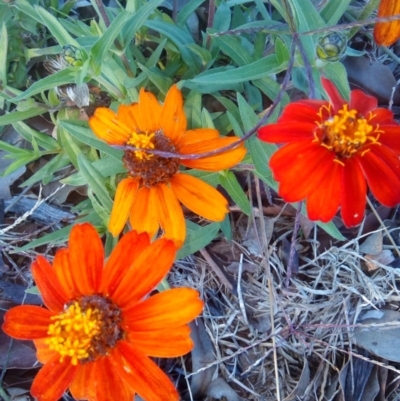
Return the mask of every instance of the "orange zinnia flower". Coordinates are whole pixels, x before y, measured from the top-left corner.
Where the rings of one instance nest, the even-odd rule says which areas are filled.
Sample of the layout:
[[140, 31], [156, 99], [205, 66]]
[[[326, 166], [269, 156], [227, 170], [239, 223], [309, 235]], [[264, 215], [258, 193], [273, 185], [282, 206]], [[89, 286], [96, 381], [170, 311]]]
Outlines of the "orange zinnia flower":
[[[384, 46], [388, 46], [394, 43], [398, 39], [400, 38], [400, 19], [399, 19], [388, 22], [380, 22], [376, 23], [374, 30], [374, 36], [375, 42], [379, 45]], [[400, 0], [381, 0], [378, 11], [378, 17], [390, 17], [395, 15], [400, 14]]]
[[[153, 237], [161, 225], [166, 237], [174, 240], [179, 248], [185, 239], [185, 222], [180, 202], [197, 214], [212, 221], [222, 221], [228, 211], [228, 202], [217, 190], [199, 179], [179, 171], [180, 164], [187, 167], [208, 171], [218, 171], [232, 167], [243, 159], [246, 152], [244, 145], [241, 144], [234, 149], [214, 156], [194, 160], [163, 157], [143, 151], [124, 150], [123, 161], [128, 173], [128, 178], [123, 179], [118, 185], [108, 227], [111, 233], [115, 236], [121, 232], [128, 218], [132, 228], [140, 232], [147, 231]], [[133, 147], [158, 150], [182, 154], [198, 154], [218, 149], [238, 141], [236, 137], [220, 137], [216, 129], [200, 129], [186, 130], [187, 124], [181, 93], [174, 84], [167, 94], [164, 104], [162, 106], [153, 94], [140, 89], [139, 102], [131, 105], [121, 105], [116, 113], [106, 108], [98, 108], [88, 122], [91, 128], [97, 136], [111, 145], [129, 145]]]
[[172, 241], [163, 238], [151, 243], [148, 234], [131, 231], [122, 238], [104, 265], [104, 255], [102, 243], [95, 229], [89, 223], [73, 226], [70, 236], [69, 248], [57, 251], [52, 267], [44, 257], [39, 256], [32, 266], [32, 273], [47, 309], [36, 306], [17, 306], [6, 313], [3, 329], [7, 334], [15, 338], [34, 341], [37, 348], [37, 357], [44, 365], [36, 377], [31, 388], [32, 395], [40, 401], [57, 401], [68, 387], [74, 398], [92, 401], [132, 401], [136, 392], [147, 401], [176, 401], [180, 398], [172, 382], [149, 357], [176, 357], [188, 353], [193, 347], [187, 323], [196, 317], [202, 309], [203, 304], [195, 290], [187, 288], [171, 289], [144, 299], [168, 272], [173, 262], [176, 250]]
[[364, 214], [366, 199], [367, 184], [376, 198], [384, 205], [391, 207], [400, 202], [400, 127], [389, 110], [377, 107], [377, 100], [359, 90], [352, 90], [349, 103], [343, 99], [334, 84], [322, 77], [322, 84], [331, 102], [316, 100], [302, 100], [288, 105], [277, 123], [262, 127], [259, 131], [259, 138], [264, 141], [275, 143], [288, 143], [277, 151], [270, 159], [270, 166], [276, 179], [279, 183], [279, 193], [286, 202], [296, 202], [306, 198], [309, 219], [327, 222], [334, 217], [340, 205], [342, 217], [346, 226], [353, 226], [360, 223]]

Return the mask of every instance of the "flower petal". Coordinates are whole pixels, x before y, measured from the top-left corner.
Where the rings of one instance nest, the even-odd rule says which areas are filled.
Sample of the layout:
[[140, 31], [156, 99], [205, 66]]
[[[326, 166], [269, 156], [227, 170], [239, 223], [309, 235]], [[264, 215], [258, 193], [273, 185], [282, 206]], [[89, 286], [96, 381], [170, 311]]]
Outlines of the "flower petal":
[[138, 254], [133, 262], [129, 267], [113, 294], [113, 301], [121, 308], [125, 308], [133, 306], [153, 290], [167, 274], [171, 268], [176, 254], [176, 249], [173, 242], [165, 238], [161, 238], [150, 244]]
[[112, 252], [106, 263], [102, 276], [102, 280], [100, 286], [100, 293], [102, 293], [112, 297], [115, 290], [140, 254], [149, 246], [150, 242], [149, 235], [146, 233], [139, 234], [135, 231], [130, 231], [121, 238]]
[[120, 341], [113, 353], [112, 358], [116, 372], [142, 399], [150, 401], [179, 401], [179, 396], [174, 385], [162, 370], [150, 359], [132, 345], [124, 341]]
[[177, 143], [186, 130], [187, 122], [186, 116], [183, 107], [183, 100], [181, 92], [176, 85], [173, 85], [168, 92], [166, 96], [164, 104], [161, 111], [160, 122], [164, 135], [168, 137], [173, 143]]
[[95, 367], [96, 363], [87, 363], [83, 364], [80, 364], [75, 376], [70, 384], [69, 389], [74, 399], [79, 400], [88, 400], [92, 401], [96, 400], [96, 392], [94, 384], [96, 380], [96, 371]]
[[157, 197], [159, 201], [158, 209], [158, 213], [160, 225], [164, 232], [165, 237], [173, 240], [177, 248], [180, 248], [183, 244], [186, 234], [186, 227], [182, 209], [174, 193], [171, 188], [164, 184], [160, 184], [153, 188], [157, 193]]
[[157, 194], [159, 193], [153, 188], [141, 187], [138, 191], [130, 213], [130, 224], [133, 229], [139, 232], [147, 232], [152, 239], [159, 230], [158, 208], [159, 200]]
[[58, 277], [55, 271], [48, 261], [44, 257], [39, 255], [36, 260], [32, 264], [32, 274], [42, 296], [43, 301], [47, 308], [52, 311], [59, 312], [63, 310], [65, 304], [68, 300], [68, 296], [63, 290], [63, 286], [59, 282]]
[[[394, 43], [398, 39], [400, 38], [400, 21], [399, 19], [388, 22], [380, 22], [376, 23], [374, 30], [374, 38], [377, 45], [382, 46], [388, 46]], [[378, 17], [388, 17], [393, 16], [400, 13], [400, 2], [393, 0], [381, 0], [378, 10]]]
[[190, 329], [188, 325], [184, 325], [179, 327], [176, 327], [172, 330], [169, 328], [161, 330], [154, 330], [143, 332], [129, 332], [129, 341], [139, 350], [146, 355], [154, 357], [172, 358], [184, 355], [193, 349], [193, 342], [190, 337]]
[[[258, 138], [263, 141], [271, 143], [277, 143], [296, 142], [304, 140], [312, 141], [314, 137], [313, 132], [316, 127], [316, 122], [306, 122], [297, 121], [295, 122], [287, 122], [274, 124], [270, 124], [260, 128], [258, 131]], [[317, 117], [315, 115], [315, 121]]]
[[386, 125], [379, 128], [385, 132], [380, 136], [379, 140], [382, 144], [388, 147], [394, 151], [398, 154], [400, 154], [400, 125]]
[[364, 116], [364, 117], [368, 115], [368, 113], [372, 112], [377, 109], [378, 103], [377, 99], [374, 97], [366, 94], [360, 90], [352, 90], [350, 96], [350, 101], [349, 106], [350, 110], [354, 109], [358, 111], [358, 113]]
[[131, 129], [118, 119], [117, 115], [110, 109], [101, 107], [96, 109], [93, 116], [89, 120], [89, 125], [95, 135], [106, 142], [111, 145], [125, 145], [130, 136]]
[[139, 111], [136, 117], [139, 125], [139, 129], [144, 132], [146, 131], [150, 132], [154, 132], [160, 129], [160, 118], [162, 107], [155, 96], [155, 95], [150, 92], [145, 91], [142, 87], [139, 94]]
[[119, 371], [115, 369], [114, 362], [111, 355], [110, 357], [98, 358], [94, 364], [94, 383], [87, 383], [88, 387], [93, 387], [96, 395], [94, 399], [96, 401], [108, 401], [112, 400], [125, 401], [132, 401], [134, 398], [135, 391], [125, 382], [119, 373]]
[[359, 163], [357, 162], [356, 157], [347, 159], [344, 168], [342, 176], [341, 193], [341, 203], [342, 201], [341, 213], [343, 221], [347, 228], [360, 224], [365, 212], [366, 197], [367, 187], [365, 178]]
[[373, 110], [367, 115], [368, 122], [371, 124], [379, 124], [379, 128], [384, 131], [385, 131], [385, 126], [382, 125], [393, 125], [397, 124], [395, 120], [394, 119], [393, 114], [390, 110], [383, 108], [377, 108]]
[[60, 362], [60, 356], [56, 354], [53, 359], [44, 365], [38, 373], [33, 382], [31, 389], [31, 395], [41, 401], [53, 401], [58, 400], [67, 389], [78, 369], [78, 366], [72, 365], [69, 358], [65, 358], [63, 362]]
[[333, 162], [329, 172], [314, 189], [308, 197], [307, 200], [307, 211], [308, 217], [312, 220], [319, 220], [323, 222], [328, 222], [332, 220], [336, 213], [339, 207], [341, 194], [341, 181], [343, 166], [337, 162]]
[[400, 203], [400, 181], [397, 176], [385, 162], [371, 150], [362, 156], [357, 158], [357, 160], [360, 164], [366, 178], [369, 187], [378, 201], [384, 205], [389, 207], [393, 207]]
[[400, 162], [399, 155], [387, 146], [371, 145], [370, 149], [373, 153], [383, 160], [396, 175], [400, 180]]
[[139, 125], [137, 119], [138, 114], [139, 116], [139, 104], [137, 103], [133, 103], [135, 104], [127, 105], [121, 104], [118, 109], [118, 118], [121, 123], [125, 126], [130, 129], [130, 134], [133, 132], [138, 132], [139, 130]]
[[284, 109], [281, 116], [278, 121], [279, 124], [288, 123], [299, 122], [297, 123], [312, 124], [314, 127], [316, 121], [320, 120], [318, 113], [323, 106], [327, 107], [329, 102], [323, 101], [317, 101], [303, 100], [298, 102], [289, 103]]
[[228, 212], [228, 202], [220, 192], [208, 184], [197, 178], [187, 174], [179, 173], [173, 176], [170, 180], [171, 187], [179, 201], [196, 214], [209, 220], [214, 221], [222, 221]]
[[341, 109], [343, 105], [347, 103], [345, 99], [343, 99], [343, 98], [339, 92], [339, 91], [332, 81], [324, 77], [321, 77], [321, 83], [333, 107], [333, 111], [332, 109], [333, 114], [335, 114]]
[[75, 286], [71, 272], [72, 270], [70, 266], [69, 251], [66, 247], [57, 251], [53, 263], [53, 268], [58, 278], [59, 285], [62, 290], [66, 295], [68, 299], [72, 299], [78, 297], [80, 294], [79, 290]]
[[12, 308], [5, 313], [4, 318], [4, 323], [2, 326], [3, 331], [11, 337], [23, 340], [30, 340], [48, 337], [48, 328], [51, 323], [51, 317], [54, 313], [38, 306], [27, 305], [23, 305]]
[[195, 290], [188, 288], [175, 288], [173, 289], [164, 291], [151, 297], [129, 309], [124, 311], [125, 323], [129, 329], [136, 332], [158, 330], [169, 328], [172, 330], [174, 327], [178, 327], [188, 323], [198, 316], [203, 307], [203, 302], [199, 298], [199, 293]]
[[93, 226], [88, 223], [82, 223], [74, 226], [71, 231], [69, 239], [69, 261], [71, 270], [71, 274], [76, 287], [82, 295], [89, 295], [97, 292], [100, 284], [104, 261], [104, 252], [101, 240], [97, 232]]
[[[207, 171], [216, 171], [231, 168], [242, 160], [246, 154], [246, 149], [243, 143], [241, 143], [235, 148], [231, 150], [211, 156], [193, 160], [189, 159], [182, 159], [181, 164], [187, 167], [199, 169]], [[181, 146], [179, 149], [179, 153], [184, 154], [199, 154], [212, 151], [216, 151], [224, 147], [238, 142], [238, 138], [234, 137], [222, 137], [220, 138], [212, 139]]]
[[36, 348], [36, 356], [39, 362], [43, 364], [45, 364], [52, 360], [56, 355], [60, 357], [59, 353], [55, 351], [50, 349], [48, 344], [47, 343], [48, 338], [40, 338], [42, 339], [37, 339], [33, 340], [34, 344]]
[[118, 184], [112, 209], [108, 226], [108, 230], [115, 236], [119, 235], [123, 229], [127, 221], [136, 195], [138, 190], [139, 185], [138, 181], [132, 178], [125, 178]]
[[187, 130], [176, 145], [179, 147], [185, 145], [191, 144], [202, 141], [207, 140], [218, 138], [220, 137], [218, 130], [214, 129], [205, 128], [201, 128], [199, 129]]

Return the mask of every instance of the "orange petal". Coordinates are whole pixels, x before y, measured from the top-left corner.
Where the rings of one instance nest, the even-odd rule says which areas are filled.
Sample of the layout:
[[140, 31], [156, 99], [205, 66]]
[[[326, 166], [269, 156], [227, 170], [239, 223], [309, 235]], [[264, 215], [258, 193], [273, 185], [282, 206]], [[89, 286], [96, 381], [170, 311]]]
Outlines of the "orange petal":
[[132, 207], [139, 185], [138, 181], [132, 178], [125, 178], [118, 184], [108, 226], [108, 230], [115, 236], [119, 235], [123, 229], [125, 225]]
[[319, 220], [326, 223], [332, 220], [338, 210], [341, 198], [341, 181], [343, 170], [343, 166], [335, 161], [331, 166], [329, 172], [321, 182], [314, 189], [307, 199], [307, 209], [308, 217], [312, 220]]
[[112, 358], [116, 372], [142, 399], [150, 401], [179, 401], [179, 396], [174, 385], [162, 370], [150, 359], [132, 345], [124, 341], [120, 341], [113, 353]]
[[69, 389], [73, 397], [77, 400], [96, 400], [96, 393], [94, 384], [96, 379], [96, 373], [95, 367], [96, 363], [86, 363], [80, 365], [72, 382], [69, 387]]
[[180, 173], [173, 176], [170, 181], [171, 187], [180, 202], [184, 204], [189, 209], [198, 215], [203, 217], [212, 221], [222, 221], [229, 210], [228, 207], [228, 202], [220, 192], [208, 184], [197, 178], [183, 173]]
[[356, 158], [350, 158], [346, 161], [342, 178], [342, 196], [341, 194], [342, 202], [341, 213], [344, 223], [348, 228], [360, 224], [365, 212], [366, 196], [367, 188], [366, 181], [361, 168]]
[[139, 332], [157, 330], [162, 330], [167, 328], [172, 329], [186, 324], [196, 318], [203, 309], [203, 301], [199, 299], [199, 293], [195, 290], [188, 288], [176, 288], [170, 290], [164, 291], [153, 296], [138, 304], [124, 312], [125, 323], [129, 329], [135, 332]]
[[123, 278], [130, 269], [132, 264], [136, 259], [148, 246], [150, 242], [149, 235], [146, 233], [139, 234], [135, 231], [130, 231], [120, 239], [107, 261], [104, 269], [100, 286], [100, 292], [108, 296], [112, 296], [115, 290], [118, 286]]
[[170, 270], [174, 260], [176, 252], [175, 246], [173, 242], [165, 238], [161, 238], [149, 245], [138, 254], [113, 294], [113, 300], [120, 308], [128, 308], [135, 305], [155, 288]]
[[64, 248], [57, 251], [53, 263], [53, 267], [58, 279], [60, 286], [66, 294], [68, 299], [72, 299], [77, 297], [81, 294], [75, 286], [71, 272], [72, 270], [70, 266], [69, 256], [69, 252], [67, 248]]
[[362, 156], [357, 158], [357, 160], [360, 164], [366, 178], [369, 187], [377, 200], [384, 205], [389, 207], [393, 207], [400, 203], [400, 181], [396, 174], [388, 165], [385, 161], [371, 150]]
[[94, 114], [89, 120], [89, 125], [95, 135], [106, 142], [111, 145], [125, 145], [130, 136], [131, 129], [118, 119], [117, 115], [111, 110], [107, 108], [97, 108]]
[[160, 129], [160, 118], [162, 107], [155, 96], [150, 92], [145, 91], [144, 88], [141, 88], [139, 96], [139, 112], [136, 117], [141, 131], [145, 131], [154, 132]]
[[130, 105], [120, 105], [118, 109], [118, 118], [124, 125], [130, 129], [130, 133], [139, 131], [139, 125], [137, 119], [138, 114], [139, 116], [139, 106], [138, 102]]
[[134, 397], [134, 391], [121, 377], [118, 370], [116, 370], [111, 357], [98, 358], [94, 364], [94, 382], [88, 382], [86, 386], [93, 387], [96, 395], [93, 400], [98, 401], [108, 401], [112, 400], [125, 401], [132, 401]]
[[[375, 25], [374, 32], [374, 38], [377, 45], [384, 46], [388, 46], [394, 43], [398, 39], [400, 38], [400, 20], [399, 19], [389, 22], [379, 22]], [[400, 2], [396, 0], [381, 0], [378, 10], [378, 17], [388, 17], [393, 16], [400, 13]]]
[[72, 365], [69, 358], [65, 358], [63, 362], [60, 362], [60, 355], [55, 355], [53, 359], [44, 365], [38, 373], [33, 382], [31, 389], [31, 395], [41, 401], [53, 401], [58, 400], [67, 389], [79, 367]]
[[100, 282], [103, 269], [104, 259], [104, 252], [101, 240], [95, 228], [90, 223], [82, 223], [74, 226], [71, 231], [69, 241], [69, 261], [71, 270], [71, 274], [76, 287], [82, 295], [89, 295], [98, 292]]
[[200, 128], [202, 129], [195, 129], [186, 131], [177, 144], [178, 147], [185, 145], [187, 145], [206, 140], [214, 139], [219, 137], [220, 136], [218, 130], [214, 129], [204, 128]]
[[[231, 168], [242, 160], [246, 154], [246, 149], [243, 142], [234, 149], [212, 156], [194, 160], [186, 159], [181, 160], [181, 164], [187, 167], [199, 169], [207, 171], [216, 171]], [[211, 151], [215, 151], [226, 146], [234, 143], [238, 141], [238, 138], [234, 137], [223, 137], [209, 140], [181, 146], [179, 149], [179, 153], [184, 154], [199, 154]]]
[[168, 92], [166, 96], [164, 104], [161, 111], [160, 122], [164, 135], [168, 137], [173, 143], [177, 143], [186, 130], [187, 122], [186, 116], [184, 112], [183, 105], [183, 100], [181, 92], [174, 84]]
[[47, 339], [45, 338], [41, 338], [43, 339], [38, 339], [34, 340], [34, 344], [36, 348], [36, 356], [39, 362], [43, 364], [47, 363], [51, 360], [57, 355], [60, 357], [59, 353], [53, 350], [50, 350], [49, 346], [47, 343]]
[[59, 282], [58, 277], [55, 271], [48, 261], [42, 256], [38, 256], [36, 260], [32, 264], [32, 274], [42, 296], [43, 301], [47, 308], [52, 311], [59, 312], [63, 310], [65, 304], [68, 300], [68, 296], [63, 290], [63, 286]]
[[165, 237], [173, 240], [177, 248], [180, 248], [183, 244], [186, 234], [186, 227], [183, 212], [178, 200], [171, 188], [163, 184], [161, 184], [151, 189], [157, 191], [157, 195], [159, 203], [158, 206], [158, 213], [160, 225], [164, 232]]
[[147, 232], [152, 239], [159, 229], [158, 210], [158, 201], [157, 192], [153, 188], [141, 187], [138, 192], [132, 206], [130, 214], [130, 224], [133, 229], [139, 232]]
[[129, 332], [129, 340], [139, 350], [146, 355], [154, 357], [172, 358], [184, 355], [193, 349], [193, 342], [190, 337], [190, 329], [188, 325], [183, 325], [185, 326], [175, 327], [172, 331], [169, 328], [161, 330], [155, 330], [143, 332]]
[[12, 308], [4, 314], [4, 323], [2, 326], [3, 331], [10, 336], [22, 340], [30, 340], [48, 337], [48, 328], [51, 323], [51, 317], [55, 314], [46, 309], [37, 306], [27, 305], [23, 305]]

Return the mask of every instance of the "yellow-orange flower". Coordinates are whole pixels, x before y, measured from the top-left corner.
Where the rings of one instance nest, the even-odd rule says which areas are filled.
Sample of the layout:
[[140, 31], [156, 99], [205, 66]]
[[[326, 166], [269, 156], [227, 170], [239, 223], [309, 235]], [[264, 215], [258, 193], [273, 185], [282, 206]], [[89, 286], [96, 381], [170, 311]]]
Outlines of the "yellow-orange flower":
[[[388, 46], [392, 44], [400, 38], [400, 19], [399, 19], [388, 22], [379, 22], [375, 25], [374, 32], [374, 36], [375, 42], [379, 45], [384, 46]], [[396, 0], [381, 0], [378, 10], [378, 17], [390, 17], [395, 15], [400, 14], [400, 1]]]
[[[174, 240], [177, 247], [182, 245], [185, 238], [185, 226], [184, 217], [180, 202], [198, 215], [213, 221], [222, 221], [228, 211], [228, 202], [217, 190], [199, 179], [180, 171], [180, 166], [208, 171], [218, 171], [232, 167], [244, 158], [246, 151], [244, 145], [240, 144], [235, 149], [216, 155], [195, 160], [188, 159], [166, 158], [143, 151], [125, 150], [123, 160], [129, 176], [120, 182], [117, 188], [114, 204], [111, 214], [108, 228], [115, 237], [121, 232], [129, 218], [131, 227], [139, 232], [148, 231], [152, 237], [161, 227], [166, 237]], [[218, 149], [238, 141], [236, 137], [220, 137], [216, 129], [199, 129], [187, 130], [187, 122], [183, 107], [182, 94], [174, 84], [167, 94], [164, 104], [162, 106], [153, 94], [140, 89], [139, 102], [131, 105], [121, 105], [116, 113], [106, 108], [98, 108], [89, 121], [90, 127], [97, 136], [111, 145], [129, 145], [136, 148], [153, 149], [185, 155], [190, 154], [198, 154]]]
[[137, 392], [145, 401], [179, 401], [179, 395], [170, 380], [149, 357], [175, 357], [188, 353], [193, 346], [188, 325], [201, 311], [203, 304], [195, 290], [186, 288], [168, 290], [150, 297], [146, 297], [168, 272], [173, 262], [176, 250], [172, 241], [164, 238], [151, 243], [148, 234], [131, 231], [121, 239], [105, 264], [102, 242], [94, 228], [89, 223], [73, 226], [68, 247], [57, 252], [52, 266], [44, 257], [39, 256], [32, 266], [32, 272], [47, 309], [36, 306], [18, 306], [6, 312], [3, 329], [7, 334], [15, 338], [34, 341], [37, 348], [37, 357], [44, 365], [36, 377], [31, 388], [32, 395], [40, 401], [57, 401], [68, 388], [75, 399], [93, 401], [132, 401]]

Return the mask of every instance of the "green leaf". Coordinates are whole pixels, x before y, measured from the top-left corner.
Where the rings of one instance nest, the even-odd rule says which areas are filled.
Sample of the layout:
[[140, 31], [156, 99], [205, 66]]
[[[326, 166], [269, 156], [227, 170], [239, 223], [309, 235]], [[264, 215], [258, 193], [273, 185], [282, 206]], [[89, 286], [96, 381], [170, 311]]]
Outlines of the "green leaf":
[[63, 149], [68, 156], [72, 164], [77, 168], [78, 168], [78, 155], [82, 153], [82, 152], [81, 148], [77, 145], [76, 140], [72, 138], [68, 131], [60, 127], [58, 130], [58, 138], [60, 142]]
[[14, 111], [8, 114], [7, 114], [0, 116], [0, 126], [8, 125], [11, 124], [16, 123], [45, 113], [49, 110], [46, 107], [36, 106], [27, 110], [21, 111]]
[[239, 38], [232, 36], [225, 35], [223, 36], [213, 36], [212, 39], [215, 44], [229, 57], [237, 64], [240, 66], [244, 66], [252, 62], [252, 58], [251, 56], [242, 45]]
[[346, 239], [340, 232], [333, 222], [326, 223], [318, 222], [317, 221], [317, 225], [320, 227], [331, 236], [336, 239], [342, 241], [346, 240]]
[[83, 143], [84, 143], [101, 151], [119, 161], [121, 161], [124, 153], [120, 150], [114, 148], [97, 138], [91, 130], [91, 129], [81, 124], [86, 124], [81, 121], [65, 120], [59, 121], [59, 125], [67, 130], [70, 134]]
[[86, 180], [89, 186], [93, 191], [98, 198], [102, 206], [110, 212], [112, 207], [113, 202], [109, 195], [107, 190], [105, 186], [104, 179], [98, 171], [94, 168], [89, 160], [88, 160], [82, 153], [78, 155], [78, 162], [79, 170]]
[[323, 69], [324, 75], [332, 81], [339, 90], [342, 96], [346, 99], [350, 99], [350, 88], [347, 75], [347, 72], [343, 64], [339, 62], [334, 63], [328, 63]]
[[223, 187], [228, 193], [233, 200], [246, 215], [250, 216], [252, 211], [251, 205], [247, 196], [244, 192], [235, 175], [232, 171], [227, 171], [220, 175], [220, 182]]
[[185, 257], [194, 253], [203, 248], [207, 245], [214, 239], [218, 232], [220, 228], [220, 223], [213, 223], [206, 226], [201, 227], [196, 230], [188, 230], [188, 231], [183, 247], [179, 250], [177, 254], [176, 259], [181, 259]]
[[198, 75], [193, 79], [185, 81], [185, 86], [198, 91], [201, 93], [210, 93], [221, 90], [230, 88], [235, 84], [256, 80], [283, 71], [286, 67], [286, 63], [282, 64], [279, 63], [275, 55], [270, 55], [240, 68], [235, 68], [222, 72], [213, 73], [212, 69], [206, 72]]
[[290, 57], [290, 53], [288, 48], [283, 40], [279, 37], [277, 37], [275, 41], [275, 52], [278, 62], [282, 64], [289, 61]]
[[155, 68], [150, 69], [145, 66], [145, 65], [138, 63], [139, 68], [140, 68], [151, 82], [159, 89], [161, 93], [166, 94], [173, 83], [172, 79], [166, 77], [159, 71]]
[[[1, 27], [0, 36], [0, 79], [1, 87], [3, 88], [8, 85], [7, 84], [7, 64], [8, 42], [8, 38], [7, 29], [5, 23], [3, 23]], [[4, 109], [4, 98], [0, 98], [0, 109]]]
[[78, 48], [80, 47], [79, 44], [68, 32], [61, 24], [56, 17], [43, 8], [39, 6], [35, 6], [35, 9], [39, 17], [39, 21], [50, 31], [52, 35], [57, 41], [61, 46], [72, 45]]
[[13, 124], [13, 128], [24, 138], [29, 142], [30, 142], [34, 139], [41, 148], [48, 150], [56, 150], [60, 148], [59, 144], [54, 138], [47, 134], [38, 131], [33, 129], [23, 122], [19, 120], [19, 122]]
[[339, 2], [336, 0], [330, 0], [323, 8], [320, 13], [321, 17], [326, 21], [327, 26], [332, 26], [336, 24], [346, 11], [348, 7], [352, 0], [342, 0]]
[[178, 24], [185, 24], [187, 23], [188, 19], [191, 15], [193, 13], [197, 10], [200, 5], [204, 3], [204, 0], [191, 0], [186, 4], [185, 4], [179, 12], [178, 14], [177, 21]]

